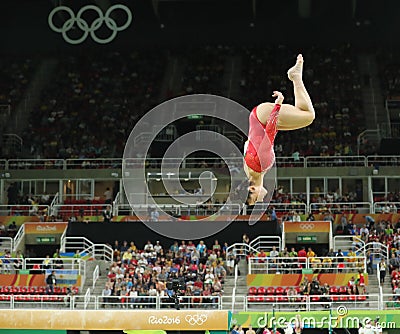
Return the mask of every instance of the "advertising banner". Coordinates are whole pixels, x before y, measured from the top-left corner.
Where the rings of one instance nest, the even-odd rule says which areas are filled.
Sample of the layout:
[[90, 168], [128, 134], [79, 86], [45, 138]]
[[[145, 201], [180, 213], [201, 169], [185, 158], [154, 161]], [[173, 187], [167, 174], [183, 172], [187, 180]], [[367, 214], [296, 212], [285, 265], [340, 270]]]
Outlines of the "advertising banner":
[[55, 234], [63, 234], [68, 225], [69, 224], [64, 222], [42, 223], [34, 223], [30, 222], [24, 224], [25, 232], [25, 234], [38, 234], [42, 235]]
[[89, 330], [159, 330], [188, 330], [192, 331], [219, 330], [227, 330], [229, 326], [229, 311], [207, 310], [139, 310], [135, 311], [129, 310], [107, 310], [107, 312], [100, 310], [43, 310], [35, 309], [13, 310], [6, 309], [0, 312], [0, 328], [29, 329], [45, 328], [50, 329]]
[[[263, 287], [270, 286], [299, 286], [304, 280], [306, 277], [310, 282], [316, 277], [320, 283], [328, 283], [329, 286], [347, 286], [349, 280], [353, 277], [357, 278], [357, 272], [354, 273], [330, 273], [308, 274], [282, 274], [278, 275], [274, 274], [251, 274], [247, 275], [247, 286]], [[368, 285], [368, 274], [364, 273], [365, 284]]]
[[383, 329], [400, 328], [400, 310], [385, 310], [381, 311], [371, 310], [349, 310], [343, 306], [339, 306], [331, 311], [297, 312], [242, 312], [233, 314], [232, 319], [232, 324], [239, 324], [246, 328], [251, 325], [255, 328], [261, 328], [265, 327], [272, 328], [285, 328], [287, 322], [294, 323], [296, 315], [300, 315], [303, 327], [304, 328], [359, 328], [359, 324], [365, 324], [367, 320], [373, 321], [379, 318], [379, 323]]

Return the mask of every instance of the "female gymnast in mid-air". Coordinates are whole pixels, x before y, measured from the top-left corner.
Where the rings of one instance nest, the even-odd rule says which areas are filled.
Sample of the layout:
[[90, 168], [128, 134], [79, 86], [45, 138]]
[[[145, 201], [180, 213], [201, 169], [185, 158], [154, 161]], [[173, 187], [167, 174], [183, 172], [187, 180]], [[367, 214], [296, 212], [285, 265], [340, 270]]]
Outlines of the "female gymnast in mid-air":
[[249, 128], [248, 139], [245, 144], [244, 155], [244, 170], [250, 182], [247, 203], [249, 205], [253, 205], [257, 202], [262, 202], [267, 193], [263, 185], [263, 175], [270, 170], [274, 164], [275, 160], [274, 145], [274, 140], [278, 130], [293, 130], [305, 127], [311, 124], [315, 117], [314, 109], [310, 98], [302, 80], [303, 66], [303, 58], [300, 53], [297, 57], [296, 64], [287, 71], [288, 77], [292, 82], [294, 89], [295, 105], [283, 104], [284, 97], [282, 93], [278, 91], [274, 91], [272, 96], [276, 98], [275, 103], [263, 103], [254, 108], [250, 114], [249, 119]]

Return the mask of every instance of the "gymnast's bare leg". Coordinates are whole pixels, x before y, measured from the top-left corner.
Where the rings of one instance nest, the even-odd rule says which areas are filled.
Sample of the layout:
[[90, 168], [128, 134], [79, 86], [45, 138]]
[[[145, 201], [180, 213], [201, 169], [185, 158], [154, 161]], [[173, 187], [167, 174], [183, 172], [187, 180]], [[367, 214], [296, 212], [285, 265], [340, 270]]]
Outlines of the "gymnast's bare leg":
[[[288, 77], [293, 83], [295, 101], [295, 105], [283, 104], [283, 95], [279, 92], [274, 92], [273, 97], [277, 97], [275, 103], [263, 103], [257, 106], [256, 112], [258, 120], [265, 125], [270, 117], [272, 111], [277, 104], [281, 105], [280, 108], [277, 121], [277, 130], [293, 130], [303, 128], [311, 124], [315, 117], [315, 111], [310, 97], [306, 89], [302, 79], [303, 67], [304, 60], [300, 53], [297, 57], [296, 64], [287, 71]], [[263, 177], [267, 170], [262, 172], [256, 171], [251, 168], [245, 163], [244, 170], [250, 182], [249, 191], [247, 202], [248, 205], [253, 205], [257, 202], [263, 200], [268, 191], [263, 186]]]

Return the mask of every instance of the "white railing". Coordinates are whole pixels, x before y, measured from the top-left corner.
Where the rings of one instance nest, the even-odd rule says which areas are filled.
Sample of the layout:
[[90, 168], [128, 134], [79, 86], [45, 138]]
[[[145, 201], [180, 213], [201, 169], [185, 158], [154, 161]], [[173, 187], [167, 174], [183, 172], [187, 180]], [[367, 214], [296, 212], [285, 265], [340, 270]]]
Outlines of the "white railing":
[[337, 202], [333, 203], [311, 203], [309, 207], [309, 212], [324, 212], [328, 210], [333, 214], [348, 213], [371, 213], [372, 207], [372, 203], [368, 202]]
[[245, 243], [235, 243], [235, 244], [228, 246], [226, 250], [226, 256], [228, 257], [232, 255], [233, 256], [237, 258], [245, 258], [249, 255], [258, 253], [258, 250]]
[[35, 170], [58, 169], [65, 169], [65, 160], [59, 159], [8, 159], [6, 169], [11, 170], [20, 169], [24, 170], [31, 169]]
[[94, 290], [95, 286], [95, 285], [97, 281], [99, 278], [99, 265], [96, 265], [96, 266], [93, 272], [93, 283], [92, 287]]
[[358, 166], [359, 167], [363, 167], [367, 166], [367, 158], [364, 156], [332, 156], [328, 157], [324, 156], [307, 156], [305, 160], [306, 160], [306, 167], [354, 167]]
[[369, 252], [377, 258], [384, 258], [387, 264], [389, 261], [389, 254], [390, 256], [389, 248], [388, 246], [383, 244], [379, 242], [369, 242], [362, 247], [356, 250], [356, 254], [366, 254]]
[[[97, 158], [95, 159], [10, 159], [9, 160], [1, 159], [0, 164], [2, 170], [29, 169], [39, 169], [39, 170], [52, 169], [120, 169], [124, 164], [126, 168], [139, 168], [143, 167], [145, 161], [149, 168], [160, 168], [163, 162], [164, 167], [175, 166], [177, 161], [181, 162], [181, 159], [167, 158], [162, 159], [152, 158], [147, 159], [133, 158], [126, 159], [114, 158]], [[299, 157], [298, 161], [291, 157], [276, 157], [276, 163], [277, 167], [359, 167], [367, 167], [377, 163], [381, 166], [399, 166], [400, 162], [400, 156], [358, 156], [315, 156]], [[199, 168], [203, 161], [211, 168], [216, 165], [222, 165], [223, 160], [216, 158], [185, 158], [182, 163], [183, 168]], [[243, 157], [227, 158], [228, 165], [241, 166], [243, 162]]]
[[[240, 215], [242, 211], [242, 205], [234, 203], [216, 204], [204, 204], [195, 204], [191, 205], [183, 204], [157, 204], [157, 206], [150, 204], [138, 204], [134, 205], [124, 204], [118, 204], [116, 208], [117, 215], [137, 215], [142, 217], [149, 217], [149, 208], [156, 208], [174, 215], [181, 216], [196, 215], [200, 215], [205, 216], [212, 215], [217, 213], [220, 215]], [[209, 195], [200, 195], [200, 197], [209, 197]], [[178, 197], [181, 195], [174, 195], [174, 197]], [[183, 194], [182, 198], [186, 196]], [[197, 195], [192, 195], [195, 197]]]
[[394, 294], [382, 294], [382, 309], [387, 310], [400, 310], [400, 295], [397, 295], [393, 293]]
[[400, 202], [389, 202], [386, 201], [382, 202], [374, 202], [373, 209], [374, 209], [373, 213], [398, 213], [398, 211], [400, 208]]
[[57, 213], [53, 212], [55, 206], [59, 204], [60, 202], [60, 196], [58, 191], [54, 196], [50, 204], [50, 210], [49, 215], [52, 216], [56, 216], [56, 214]]
[[268, 204], [267, 203], [265, 209], [269, 208], [274, 207], [276, 213], [286, 213], [291, 211], [295, 211], [299, 214], [305, 214], [309, 211], [308, 210], [306, 203], [276, 203], [272, 202]]
[[290, 274], [301, 273], [303, 269], [309, 269], [313, 270], [313, 273], [339, 273], [354, 272], [356, 273], [361, 270], [366, 273], [366, 260], [365, 256], [345, 257], [317, 257], [309, 258], [287, 257], [250, 257], [248, 260], [248, 274]]
[[[392, 294], [383, 296], [382, 300], [379, 294], [357, 295], [342, 295], [294, 295], [290, 296], [284, 295], [236, 295], [235, 303], [244, 305], [244, 311], [307, 311], [324, 310], [328, 308], [336, 308], [340, 306], [344, 306], [348, 309], [374, 310], [391, 309], [400, 309], [400, 301], [397, 296]], [[76, 295], [72, 296], [62, 295], [40, 295], [0, 294], [0, 309], [36, 308], [43, 309], [110, 309], [159, 309], [174, 308], [175, 304], [173, 300], [166, 296], [162, 297], [158, 296], [111, 296], [107, 297], [90, 295], [87, 291], [85, 295]], [[226, 302], [221, 301], [226, 296], [183, 296], [179, 297], [179, 305], [180, 309], [225, 309]]]
[[85, 294], [84, 299], [84, 309], [88, 309], [87, 308], [90, 302], [91, 293], [90, 292], [90, 288], [88, 288]]
[[0, 215], [3, 216], [37, 216], [42, 212], [46, 214], [49, 212], [49, 208], [51, 208], [47, 205], [36, 205], [23, 204], [19, 205], [0, 205]]
[[56, 215], [60, 215], [67, 220], [71, 217], [75, 217], [77, 220], [79, 217], [92, 216], [102, 216], [102, 211], [108, 204], [57, 204], [52, 207], [52, 212]]
[[95, 244], [88, 239], [84, 237], [65, 237], [65, 251], [71, 253], [79, 252], [80, 256], [89, 255], [90, 258], [93, 258], [107, 261], [108, 262], [113, 262], [113, 250], [110, 246], [103, 244]]
[[78, 258], [68, 258], [62, 257], [64, 258], [23, 258], [25, 259], [12, 258], [10, 259], [12, 263], [15, 261], [21, 261], [22, 268], [20, 269], [33, 271], [37, 270], [41, 271], [50, 270], [55, 270], [60, 273], [69, 271], [76, 270], [78, 275], [84, 275], [81, 264], [82, 260]]
[[266, 311], [273, 311], [273, 310], [282, 312], [289, 311], [293, 312], [304, 311], [326, 310], [330, 308], [335, 309], [340, 306], [344, 306], [348, 309], [364, 309], [368, 310], [372, 309], [381, 310], [380, 295], [378, 294], [369, 294], [367, 295], [290, 295], [252, 295], [246, 296], [246, 311], [257, 311], [261, 310]]
[[282, 249], [282, 242], [281, 237], [277, 236], [258, 236], [258, 237], [252, 240], [249, 244], [249, 246], [257, 250], [258, 251], [265, 250], [263, 251], [268, 252], [270, 251], [275, 247], [277, 251], [281, 251]]
[[19, 229], [17, 233], [14, 238], [13, 249], [14, 253], [15, 252], [19, 249], [20, 244], [24, 241], [25, 231], [25, 225], [23, 224]]
[[122, 159], [118, 158], [107, 158], [103, 159], [99, 158], [93, 159], [89, 159], [83, 158], [85, 159], [68, 159], [64, 161], [64, 165], [66, 169], [118, 169], [122, 168]]
[[235, 308], [236, 296], [236, 290], [238, 274], [238, 265], [236, 264], [234, 268], [234, 286], [232, 290], [232, 297], [231, 312], [233, 313]]
[[121, 196], [120, 192], [118, 192], [115, 197], [114, 201], [112, 203], [113, 212], [113, 216], [118, 216], [118, 207], [120, 200]]
[[362, 248], [365, 246], [365, 242], [358, 236], [352, 235], [337, 235], [339, 236], [334, 236], [333, 241], [333, 250], [337, 252], [340, 248], [341, 251], [348, 251], [349, 249], [353, 249]]
[[0, 237], [0, 253], [3, 252], [9, 251], [11, 254], [14, 250], [13, 243], [13, 238], [9, 237]]

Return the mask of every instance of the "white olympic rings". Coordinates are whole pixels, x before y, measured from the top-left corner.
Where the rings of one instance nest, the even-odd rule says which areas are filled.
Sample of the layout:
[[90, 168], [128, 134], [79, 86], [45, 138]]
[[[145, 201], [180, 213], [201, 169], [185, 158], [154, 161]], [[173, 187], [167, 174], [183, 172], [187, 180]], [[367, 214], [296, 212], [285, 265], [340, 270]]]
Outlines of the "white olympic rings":
[[301, 223], [300, 226], [301, 229], [306, 230], [310, 230], [314, 229], [315, 225], [314, 227], [314, 224], [310, 223]]
[[[132, 14], [129, 8], [121, 4], [115, 4], [108, 9], [104, 15], [100, 8], [94, 5], [86, 5], [79, 10], [76, 16], [72, 9], [66, 6], [59, 6], [54, 8], [50, 13], [48, 17], [48, 23], [51, 29], [56, 32], [61, 33], [65, 41], [71, 44], [79, 44], [86, 40], [89, 34], [94, 41], [100, 44], [106, 44], [112, 41], [116, 36], [118, 32], [126, 29], [132, 23]], [[125, 24], [118, 26], [114, 19], [110, 17], [111, 12], [116, 9], [120, 9], [126, 12], [127, 16], [127, 20]], [[53, 18], [55, 14], [64, 10], [70, 16], [61, 27], [56, 27], [53, 22]], [[86, 10], [94, 10], [99, 17], [94, 20], [90, 25], [81, 17]], [[97, 36], [95, 32], [104, 24], [112, 31], [111, 35], [107, 38], [102, 39]], [[70, 38], [67, 33], [74, 27], [75, 23], [83, 31], [83, 35], [79, 38], [75, 39]]]
[[208, 317], [206, 316], [208, 315], [196, 315], [198, 314], [193, 315], [188, 314], [185, 318], [186, 322], [193, 326], [196, 325], [200, 326], [206, 322]]

